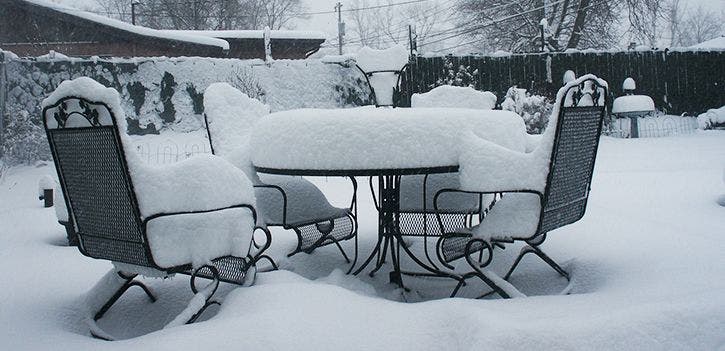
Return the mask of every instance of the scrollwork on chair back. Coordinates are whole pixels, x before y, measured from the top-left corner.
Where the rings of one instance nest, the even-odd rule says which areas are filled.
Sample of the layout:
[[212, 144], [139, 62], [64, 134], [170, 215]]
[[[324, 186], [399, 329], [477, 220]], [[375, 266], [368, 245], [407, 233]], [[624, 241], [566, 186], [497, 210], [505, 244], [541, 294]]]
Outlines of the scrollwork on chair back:
[[110, 109], [103, 103], [98, 103], [75, 97], [65, 97], [55, 104], [47, 108], [44, 113], [44, 121], [48, 129], [60, 129], [90, 127], [113, 126], [112, 115]]

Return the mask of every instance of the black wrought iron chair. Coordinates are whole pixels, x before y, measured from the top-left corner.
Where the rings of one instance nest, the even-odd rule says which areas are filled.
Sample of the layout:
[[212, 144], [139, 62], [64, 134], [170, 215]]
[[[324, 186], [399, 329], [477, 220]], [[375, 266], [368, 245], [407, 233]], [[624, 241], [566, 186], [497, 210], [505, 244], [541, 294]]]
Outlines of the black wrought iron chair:
[[[409, 65], [407, 64], [399, 69], [375, 70], [365, 71], [363, 68], [356, 64], [356, 68], [363, 74], [369, 87], [374, 104], [377, 107], [398, 107], [400, 98], [400, 85], [402, 77], [402, 73]], [[389, 104], [386, 99], [379, 96], [381, 92], [376, 90], [374, 86], [378, 85], [379, 87], [391, 78], [395, 81], [395, 85], [391, 88], [392, 97]], [[384, 101], [384, 104], [379, 102]]]
[[[464, 278], [478, 277], [492, 288], [494, 292], [505, 298], [523, 295], [507, 281], [525, 255], [532, 253], [539, 257], [562, 276], [569, 280], [569, 274], [540, 248], [548, 232], [579, 220], [585, 212], [607, 100], [607, 83], [592, 75], [585, 75], [559, 90], [554, 115], [537, 148], [529, 153], [517, 153], [481, 139], [474, 140], [462, 155], [460, 168], [462, 189], [444, 189], [435, 194], [434, 207], [439, 208], [441, 196], [447, 193], [498, 194], [497, 199], [478, 225], [445, 232], [436, 245], [439, 259], [447, 264], [464, 257], [471, 270]], [[525, 245], [503, 279], [485, 267], [493, 260], [495, 246], [524, 240]], [[461, 279], [452, 294], [453, 297], [464, 283]], [[507, 169], [501, 170], [490, 166], [506, 164]], [[443, 229], [442, 216], [437, 216], [440, 225]], [[485, 261], [481, 255], [484, 251], [487, 255]]]
[[[356, 264], [358, 253], [357, 230], [357, 184], [355, 179], [351, 177], [352, 197], [349, 208], [339, 208], [331, 205], [323, 193], [311, 182], [301, 177], [285, 176], [266, 174], [257, 174], [250, 162], [250, 152], [248, 144], [250, 129], [256, 120], [269, 113], [269, 107], [225, 83], [216, 83], [209, 86], [205, 93], [205, 121], [212, 152], [228, 160], [233, 164], [243, 170], [254, 183], [256, 198], [262, 221], [268, 226], [278, 226], [296, 233], [298, 240], [297, 246], [288, 256], [303, 252], [310, 254], [317, 248], [333, 244], [337, 247], [347, 262], [351, 262], [340, 242], [354, 239], [354, 255], [350, 269]], [[225, 108], [227, 104], [235, 106], [235, 110]]]
[[[247, 178], [229, 163], [210, 155], [187, 160], [165, 168], [146, 169], [131, 151], [126, 153], [123, 138], [118, 129], [125, 124], [117, 92], [88, 78], [63, 82], [44, 103], [43, 114], [44, 125], [68, 211], [68, 222], [77, 236], [79, 252], [87, 256], [114, 262], [114, 267], [89, 293], [88, 302], [93, 321], [89, 320], [92, 334], [98, 338], [113, 339], [95, 324], [131, 286], [141, 287], [152, 302], [157, 299], [146, 286], [134, 278], [138, 275], [168, 276], [179, 273], [191, 275], [191, 289], [196, 295], [194, 301], [168, 326], [194, 322], [210, 305], [219, 304], [213, 296], [220, 281], [249, 286], [254, 282], [257, 262], [265, 257], [274, 267], [274, 262], [262, 253], [270, 246], [271, 238], [267, 229], [255, 227], [256, 217], [251, 182], [247, 181], [249, 196], [243, 191], [226, 191], [226, 184], [196, 180], [193, 188], [174, 187], [172, 178], [165, 177], [188, 173], [191, 177], [198, 176], [201, 169], [214, 174], [221, 181], [239, 181], [240, 185]], [[257, 251], [250, 245], [255, 230], [264, 231], [265, 241]], [[197, 276], [213, 280], [204, 288], [199, 290], [196, 285]], [[215, 244], [228, 242], [235, 245], [213, 245], [205, 239], [213, 239]]]

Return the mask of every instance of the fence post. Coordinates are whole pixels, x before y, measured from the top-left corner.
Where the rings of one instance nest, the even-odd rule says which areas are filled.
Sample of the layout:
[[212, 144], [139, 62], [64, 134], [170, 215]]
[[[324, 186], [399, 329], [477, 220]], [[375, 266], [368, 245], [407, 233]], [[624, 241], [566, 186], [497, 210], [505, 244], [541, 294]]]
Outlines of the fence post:
[[0, 158], [4, 157], [3, 156], [3, 150], [2, 146], [4, 142], [4, 124], [7, 87], [6, 69], [5, 54], [0, 51]]

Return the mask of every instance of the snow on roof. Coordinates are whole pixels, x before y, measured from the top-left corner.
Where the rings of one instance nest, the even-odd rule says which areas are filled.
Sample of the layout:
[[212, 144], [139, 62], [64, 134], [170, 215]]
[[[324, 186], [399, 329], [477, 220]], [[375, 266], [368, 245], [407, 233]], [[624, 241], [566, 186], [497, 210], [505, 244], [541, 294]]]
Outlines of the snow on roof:
[[716, 38], [691, 46], [691, 48], [708, 48], [721, 49], [725, 49], [725, 36], [721, 36]]
[[28, 3], [47, 8], [63, 13], [85, 19], [96, 23], [123, 31], [143, 36], [153, 37], [163, 39], [187, 42], [196, 44], [221, 47], [224, 50], [229, 50], [229, 43], [223, 40], [199, 35], [194, 35], [182, 33], [173, 33], [140, 26], [133, 25], [125, 22], [102, 16], [74, 8], [61, 5], [42, 0], [22, 0]]
[[[175, 34], [187, 34], [206, 37], [229, 39], [256, 39], [263, 38], [264, 34], [264, 30], [161, 30], [161, 32]], [[301, 31], [279, 30], [271, 30], [271, 39], [300, 39], [325, 40], [326, 36], [323, 32], [315, 31]]]

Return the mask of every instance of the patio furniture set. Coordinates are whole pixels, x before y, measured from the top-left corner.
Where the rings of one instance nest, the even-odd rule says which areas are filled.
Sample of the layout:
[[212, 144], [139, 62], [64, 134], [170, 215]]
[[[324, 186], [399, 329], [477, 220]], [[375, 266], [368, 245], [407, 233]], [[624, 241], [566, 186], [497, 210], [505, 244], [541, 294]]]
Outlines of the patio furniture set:
[[[289, 255], [312, 252], [322, 246], [335, 245], [349, 264], [348, 273], [359, 274], [374, 262], [373, 275], [391, 257], [390, 281], [404, 287], [403, 275], [444, 277], [457, 281], [451, 297], [471, 278], [480, 278], [493, 292], [505, 298], [525, 296], [507, 281], [524, 255], [534, 253], [568, 280], [568, 273], [539, 248], [549, 231], [579, 220], [585, 212], [607, 98], [607, 83], [589, 74], [568, 83], [559, 91], [549, 127], [540, 138], [527, 136], [523, 120], [512, 112], [458, 108], [377, 108], [371, 106], [338, 110], [306, 109], [269, 113], [269, 107], [223, 83], [210, 85], [205, 94], [205, 121], [213, 155], [197, 156], [168, 166], [150, 167], [137, 158], [125, 132], [126, 121], [117, 92], [86, 77], [64, 82], [44, 103], [43, 119], [66, 205], [66, 228], [77, 236], [79, 250], [86, 256], [113, 261], [114, 267], [91, 292], [94, 320], [98, 320], [132, 286], [140, 286], [153, 302], [156, 298], [135, 276], [166, 276], [178, 273], [190, 275], [194, 299], [168, 326], [194, 322], [208, 306], [220, 303], [213, 297], [220, 281], [245, 286], [253, 284], [257, 270], [277, 269], [275, 262], [265, 253], [273, 241], [268, 226], [276, 226], [296, 232], [298, 245]], [[372, 252], [358, 265], [357, 177], [367, 177], [378, 214], [377, 242]], [[345, 177], [351, 181], [350, 205], [343, 208], [332, 206], [323, 193], [303, 176]], [[526, 245], [503, 278], [486, 268], [494, 259], [496, 249], [519, 240]], [[403, 237], [423, 238], [424, 258], [412, 251]], [[421, 271], [407, 272], [400, 266], [402, 254], [408, 255]], [[107, 339], [113, 338], [91, 321], [92, 335]], [[464, 259], [469, 269], [454, 269], [452, 262]], [[350, 256], [342, 245], [352, 239], [355, 252]], [[211, 280], [205, 287], [197, 287], [197, 277]]]

